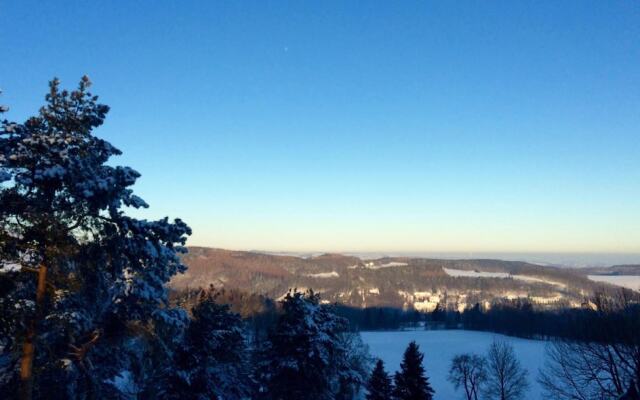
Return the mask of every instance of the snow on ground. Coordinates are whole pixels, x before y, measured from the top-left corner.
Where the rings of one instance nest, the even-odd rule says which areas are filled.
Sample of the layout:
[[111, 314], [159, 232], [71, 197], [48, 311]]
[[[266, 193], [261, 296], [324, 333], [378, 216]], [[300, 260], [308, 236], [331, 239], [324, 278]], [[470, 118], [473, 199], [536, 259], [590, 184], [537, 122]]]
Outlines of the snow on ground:
[[390, 262], [383, 264], [376, 264], [373, 262], [366, 262], [364, 265], [365, 268], [374, 269], [388, 268], [395, 267], [407, 266], [408, 264], [409, 263], [403, 262]]
[[463, 391], [456, 391], [447, 378], [451, 360], [455, 355], [463, 353], [474, 353], [484, 355], [494, 339], [505, 340], [513, 346], [522, 366], [529, 371], [528, 376], [530, 387], [525, 398], [529, 400], [543, 399], [541, 389], [537, 383], [538, 369], [543, 366], [546, 342], [514, 338], [492, 333], [460, 330], [438, 330], [426, 331], [396, 331], [374, 332], [361, 332], [362, 339], [370, 348], [370, 352], [373, 357], [381, 358], [385, 363], [385, 368], [391, 374], [398, 369], [405, 349], [410, 341], [415, 340], [424, 354], [424, 364], [431, 383], [435, 391], [435, 400], [447, 400], [464, 399]]
[[548, 280], [543, 278], [530, 276], [526, 275], [512, 275], [508, 273], [498, 272], [470, 271], [472, 270], [462, 270], [445, 268], [443, 267], [444, 272], [449, 275], [455, 277], [464, 277], [487, 278], [510, 278], [530, 282], [544, 283], [556, 286], [562, 287], [566, 287], [566, 285], [562, 283]]
[[640, 291], [640, 276], [626, 275], [588, 275], [588, 278], [593, 281], [607, 283], [619, 286], [638, 291]]
[[390, 262], [383, 264], [379, 265], [379, 268], [385, 268], [402, 266], [406, 266], [409, 264], [405, 262]]
[[566, 285], [562, 283], [549, 280], [542, 278], [525, 275], [510, 275], [511, 278], [530, 282], [543, 283], [552, 285], [564, 288], [566, 288]]
[[308, 277], [319, 278], [330, 278], [339, 277], [339, 273], [335, 271], [330, 271], [332, 272], [325, 272], [313, 274], [306, 274], [304, 275]]
[[511, 276], [508, 273], [496, 272], [488, 272], [467, 270], [463, 270], [444, 268], [445, 273], [451, 276], [458, 277], [472, 277], [481, 278], [479, 277], [488, 278], [507, 278]]

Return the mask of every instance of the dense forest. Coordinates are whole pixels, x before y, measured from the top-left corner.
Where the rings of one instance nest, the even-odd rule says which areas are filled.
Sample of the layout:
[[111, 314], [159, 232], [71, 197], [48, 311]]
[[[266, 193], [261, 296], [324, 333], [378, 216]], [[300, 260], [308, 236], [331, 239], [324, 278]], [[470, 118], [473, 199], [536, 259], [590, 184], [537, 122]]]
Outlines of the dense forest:
[[[552, 308], [578, 307], [596, 292], [616, 289], [588, 279], [587, 275], [577, 270], [537, 265], [524, 262], [480, 259], [468, 260], [455, 260], [397, 257], [385, 257], [374, 259], [363, 259], [353, 256], [338, 254], [322, 254], [305, 257], [199, 247], [189, 247], [189, 252], [181, 257], [189, 270], [171, 279], [170, 286], [177, 290], [210, 286], [259, 293], [274, 299], [282, 297], [291, 287], [312, 288], [322, 293], [324, 301], [362, 308], [369, 307], [411, 307], [424, 311], [432, 311], [439, 302], [444, 307], [461, 311], [478, 303], [484, 305], [507, 298], [526, 298], [541, 307]], [[454, 271], [489, 275], [481, 278], [450, 275]]]
[[[545, 340], [563, 339], [578, 340], [601, 340], [607, 330], [624, 331], [618, 325], [624, 320], [634, 321], [634, 317], [640, 318], [640, 305], [637, 294], [630, 290], [621, 288], [616, 294], [606, 293], [596, 293], [593, 299], [579, 308], [566, 308], [550, 309], [538, 307], [530, 302], [521, 299], [509, 300], [505, 299], [494, 303], [488, 310], [477, 303], [461, 312], [438, 307], [430, 312], [390, 307], [369, 307], [363, 308], [346, 306], [341, 304], [330, 304], [335, 313], [349, 321], [349, 330], [358, 331], [394, 330], [403, 329], [461, 329], [487, 331], [523, 338]], [[239, 314], [253, 331], [265, 333], [273, 326], [277, 318], [279, 307], [278, 302], [265, 296], [233, 289], [218, 289], [211, 286], [206, 290], [214, 294], [217, 302], [229, 305], [232, 311]], [[186, 291], [170, 291], [171, 302], [186, 309], [192, 307], [204, 289], [193, 289]], [[612, 302], [619, 305], [615, 307], [608, 304]], [[603, 313], [603, 308], [608, 308], [609, 312]]]

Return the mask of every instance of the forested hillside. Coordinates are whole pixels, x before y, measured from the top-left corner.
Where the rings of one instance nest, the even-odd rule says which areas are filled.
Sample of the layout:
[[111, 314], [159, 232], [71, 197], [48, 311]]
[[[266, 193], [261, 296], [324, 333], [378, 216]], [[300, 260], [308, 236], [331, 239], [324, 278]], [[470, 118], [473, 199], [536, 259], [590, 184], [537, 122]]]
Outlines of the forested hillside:
[[479, 303], [489, 308], [492, 302], [507, 299], [525, 299], [542, 307], [580, 307], [595, 291], [613, 289], [608, 286], [590, 281], [581, 271], [536, 265], [531, 263], [494, 260], [449, 260], [394, 257], [365, 260], [356, 257], [337, 254], [326, 254], [307, 258], [197, 247], [191, 247], [182, 260], [190, 267], [185, 274], [177, 275], [170, 284], [175, 289], [210, 287], [233, 289], [260, 294], [275, 299], [281, 298], [290, 288], [311, 289], [322, 294], [323, 301], [357, 307], [385, 306], [403, 308], [412, 308], [422, 311], [433, 311], [437, 306], [460, 311]]

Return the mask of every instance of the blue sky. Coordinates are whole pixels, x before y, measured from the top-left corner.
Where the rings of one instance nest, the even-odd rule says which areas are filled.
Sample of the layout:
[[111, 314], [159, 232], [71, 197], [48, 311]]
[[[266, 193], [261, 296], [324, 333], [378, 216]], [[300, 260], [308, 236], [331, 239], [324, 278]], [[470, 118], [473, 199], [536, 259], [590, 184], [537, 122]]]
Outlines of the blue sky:
[[96, 132], [126, 153], [116, 162], [132, 166], [143, 174], [135, 190], [151, 204], [144, 217], [181, 216], [195, 229], [189, 244], [239, 249], [349, 251], [640, 252], [640, 3], [631, 1], [351, 2], [179, 2], [172, 1], [56, 2], [0, 1], [1, 103], [11, 106], [10, 119], [22, 120], [41, 106], [48, 79], [57, 76], [70, 88], [86, 73], [94, 83], [93, 91], [112, 108], [105, 125]]

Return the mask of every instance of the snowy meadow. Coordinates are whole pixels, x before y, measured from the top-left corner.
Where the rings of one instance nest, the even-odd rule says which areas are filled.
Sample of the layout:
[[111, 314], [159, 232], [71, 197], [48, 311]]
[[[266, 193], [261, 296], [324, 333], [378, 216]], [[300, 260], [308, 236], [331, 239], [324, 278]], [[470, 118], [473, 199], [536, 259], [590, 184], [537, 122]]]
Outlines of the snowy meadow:
[[542, 391], [536, 380], [538, 376], [538, 371], [544, 364], [546, 342], [516, 338], [487, 332], [456, 330], [438, 330], [424, 331], [376, 331], [361, 332], [362, 339], [370, 348], [370, 352], [372, 356], [383, 360], [388, 371], [395, 372], [399, 367], [404, 350], [411, 341], [415, 340], [424, 354], [424, 365], [432, 386], [435, 390], [435, 400], [463, 399], [465, 395], [460, 391], [455, 391], [454, 387], [447, 379], [452, 358], [457, 354], [466, 353], [484, 354], [494, 339], [506, 341], [514, 347], [515, 352], [523, 367], [528, 370], [528, 378], [530, 386], [525, 399], [537, 400], [542, 398]]
[[632, 275], [588, 275], [588, 278], [593, 281], [606, 283], [618, 286], [623, 287], [640, 292], [640, 276]]

